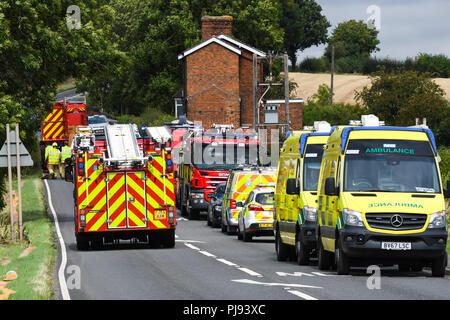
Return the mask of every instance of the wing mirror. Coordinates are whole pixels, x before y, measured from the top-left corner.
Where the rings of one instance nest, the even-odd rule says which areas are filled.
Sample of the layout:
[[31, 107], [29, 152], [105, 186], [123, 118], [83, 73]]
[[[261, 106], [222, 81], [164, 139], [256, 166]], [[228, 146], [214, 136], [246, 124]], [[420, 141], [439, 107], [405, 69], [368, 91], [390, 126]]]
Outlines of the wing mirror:
[[334, 177], [330, 177], [325, 179], [325, 195], [332, 196], [336, 196], [337, 194], [337, 190], [336, 186], [335, 179]]
[[300, 190], [299, 189], [298, 185], [297, 187], [297, 182], [295, 178], [290, 178], [287, 180], [286, 191], [287, 195], [298, 195]]

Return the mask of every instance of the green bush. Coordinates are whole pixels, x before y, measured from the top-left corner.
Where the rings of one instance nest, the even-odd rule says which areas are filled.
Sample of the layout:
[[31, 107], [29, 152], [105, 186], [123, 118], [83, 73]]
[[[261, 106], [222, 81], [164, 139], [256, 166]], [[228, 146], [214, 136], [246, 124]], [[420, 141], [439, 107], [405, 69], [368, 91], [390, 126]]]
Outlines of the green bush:
[[319, 58], [309, 57], [305, 57], [307, 58], [303, 59], [299, 66], [300, 73], [301, 72], [329, 72], [330, 68], [330, 64], [327, 58], [323, 57]]
[[175, 117], [165, 113], [158, 109], [148, 108], [139, 116], [128, 114], [123, 115], [118, 118], [118, 123], [122, 124], [131, 123], [137, 124], [139, 128], [143, 126], [161, 126], [165, 123], [173, 121]]
[[450, 147], [440, 146], [438, 149], [438, 153], [441, 159], [439, 165], [442, 178], [442, 181], [444, 185], [444, 189], [446, 187], [446, 183], [450, 178]]

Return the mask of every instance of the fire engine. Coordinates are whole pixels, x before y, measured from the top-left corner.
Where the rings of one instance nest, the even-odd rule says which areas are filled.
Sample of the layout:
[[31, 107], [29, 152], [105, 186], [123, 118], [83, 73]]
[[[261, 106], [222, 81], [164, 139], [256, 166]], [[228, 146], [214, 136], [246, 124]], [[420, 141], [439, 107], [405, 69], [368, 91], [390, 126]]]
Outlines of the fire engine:
[[234, 130], [233, 125], [214, 125], [210, 129], [206, 131], [201, 127], [196, 127], [188, 130], [183, 138], [182, 147], [180, 151], [180, 163], [178, 167], [179, 187], [179, 203], [182, 214], [187, 215], [189, 219], [194, 219], [198, 218], [200, 211], [207, 211], [209, 199], [208, 194], [212, 193], [219, 184], [226, 182], [230, 171], [239, 167], [250, 165], [257, 165], [259, 160], [259, 144], [256, 133], [250, 130], [240, 129]]
[[[129, 239], [135, 242], [146, 242], [153, 246], [174, 247], [175, 243], [176, 218], [174, 186], [173, 162], [171, 156], [171, 141], [169, 136], [157, 141], [148, 137], [144, 138], [138, 136], [133, 125], [106, 125], [104, 140], [98, 140], [90, 127], [80, 127], [73, 139], [74, 154], [71, 165], [66, 168], [66, 181], [72, 181], [74, 185], [74, 211], [76, 243], [79, 250], [85, 250], [90, 247], [97, 248], [108, 243], [118, 243], [120, 239]], [[147, 128], [145, 132], [150, 133], [151, 128]]]
[[[88, 122], [87, 121], [88, 117], [87, 115], [86, 98], [84, 97], [79, 97], [61, 100], [56, 102], [52, 108], [43, 119], [41, 123], [41, 154], [44, 155], [44, 149], [49, 145], [51, 145], [56, 142], [60, 145], [67, 141], [70, 145], [77, 126], [87, 126]], [[42, 170], [46, 171], [46, 167], [44, 165]]]

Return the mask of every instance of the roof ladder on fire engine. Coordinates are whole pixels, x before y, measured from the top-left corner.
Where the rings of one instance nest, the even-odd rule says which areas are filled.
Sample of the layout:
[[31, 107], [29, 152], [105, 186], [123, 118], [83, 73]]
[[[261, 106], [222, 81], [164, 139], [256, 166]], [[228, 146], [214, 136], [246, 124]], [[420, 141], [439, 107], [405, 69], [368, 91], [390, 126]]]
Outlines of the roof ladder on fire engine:
[[105, 136], [107, 143], [107, 147], [109, 158], [104, 160], [106, 162], [115, 163], [119, 167], [129, 167], [137, 162], [141, 163], [145, 161], [139, 149], [134, 129], [131, 124], [118, 124], [114, 125], [107, 125], [105, 129]]

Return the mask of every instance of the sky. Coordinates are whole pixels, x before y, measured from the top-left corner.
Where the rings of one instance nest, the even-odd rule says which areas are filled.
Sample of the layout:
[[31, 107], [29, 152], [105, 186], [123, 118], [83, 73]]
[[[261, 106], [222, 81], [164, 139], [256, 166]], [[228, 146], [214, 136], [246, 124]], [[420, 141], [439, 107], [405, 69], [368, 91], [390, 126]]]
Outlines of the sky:
[[[402, 60], [408, 57], [415, 57], [418, 53], [444, 54], [450, 57], [450, 0], [347, 0], [315, 0], [321, 6], [324, 14], [332, 25], [327, 31], [330, 36], [333, 29], [341, 22], [353, 19], [366, 21], [370, 18], [375, 17], [376, 24], [379, 28], [378, 38], [380, 42], [379, 46], [380, 50], [372, 55], [381, 58], [387, 58]], [[300, 62], [305, 57], [319, 57], [323, 54], [325, 45], [311, 47], [297, 54]]]

